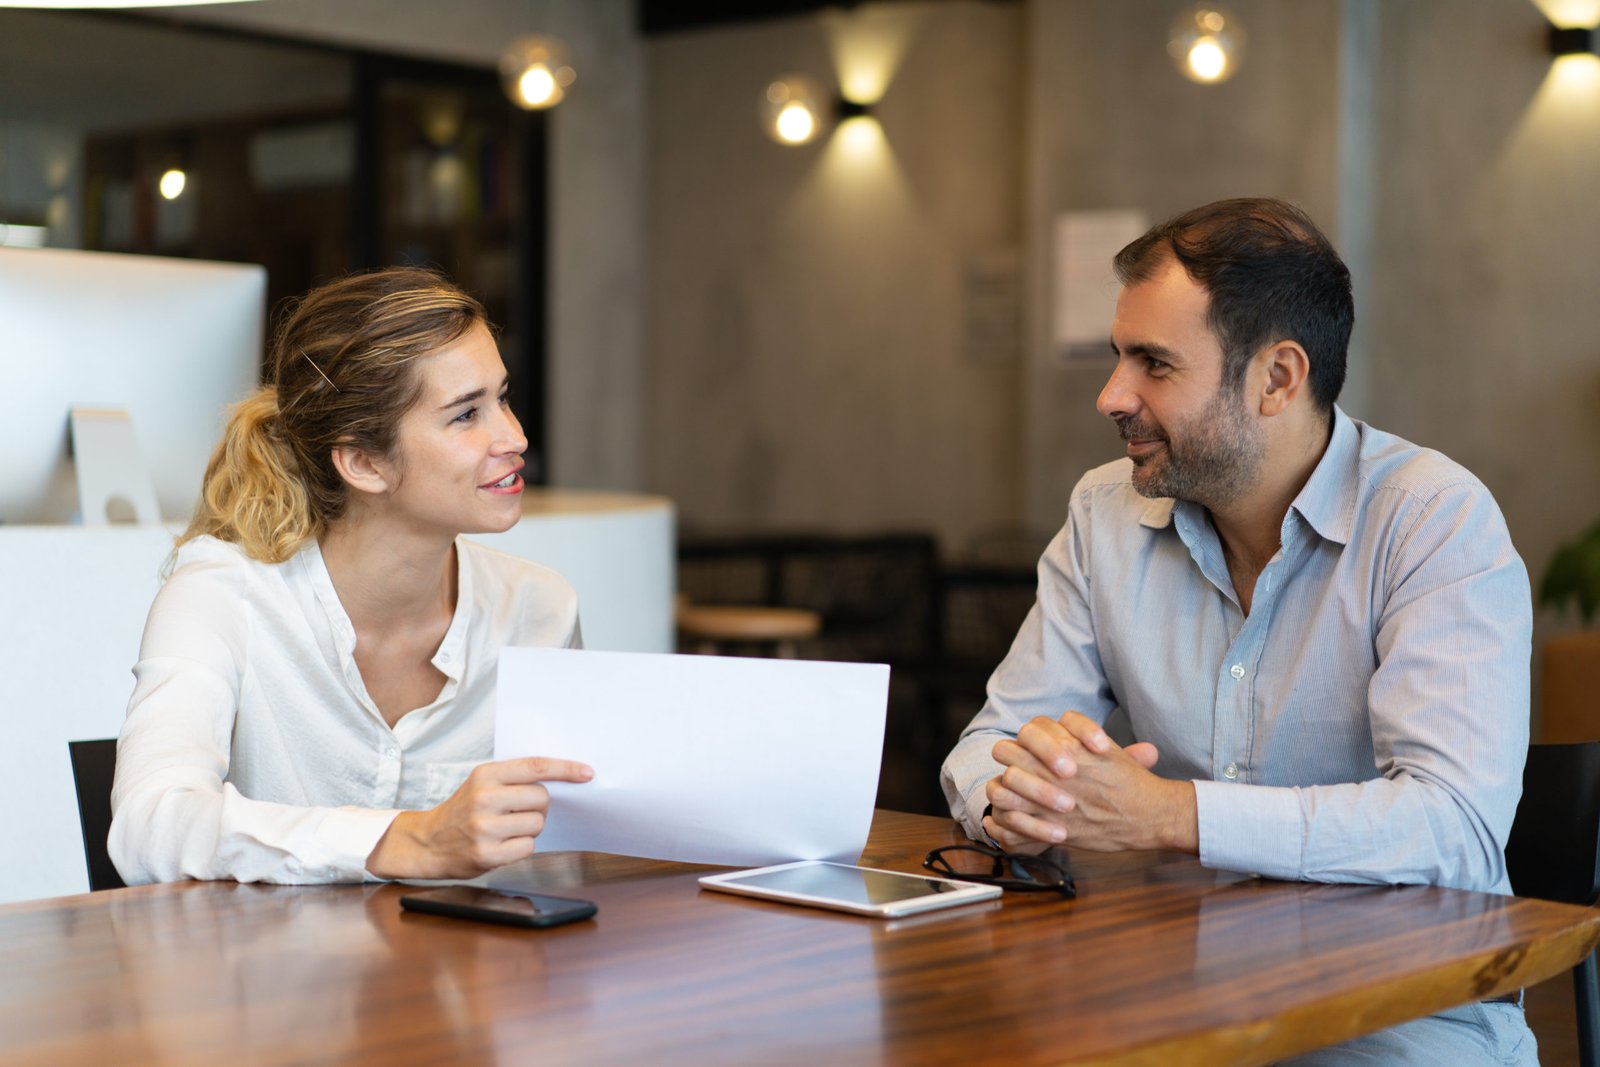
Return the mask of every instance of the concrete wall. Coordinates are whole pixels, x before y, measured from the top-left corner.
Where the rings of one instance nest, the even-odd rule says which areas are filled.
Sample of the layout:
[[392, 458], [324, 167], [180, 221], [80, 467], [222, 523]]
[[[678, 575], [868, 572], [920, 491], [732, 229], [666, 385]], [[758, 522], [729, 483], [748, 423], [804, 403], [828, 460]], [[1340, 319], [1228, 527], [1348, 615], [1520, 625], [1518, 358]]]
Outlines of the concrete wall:
[[549, 447], [552, 485], [632, 489], [639, 485], [643, 276], [644, 94], [645, 63], [629, 0], [454, 0], [447, 4], [429, 0], [270, 0], [262, 3], [183, 9], [184, 18], [360, 47], [493, 66], [510, 40], [528, 33], [554, 33], [571, 47], [578, 80], [552, 115], [550, 160]]
[[[650, 42], [650, 285], [646, 485], [675, 499], [687, 526], [722, 529], [819, 527], [853, 530], [911, 527], [936, 530], [952, 544], [1015, 514], [1018, 490], [1015, 259], [1019, 235], [1023, 9], [1018, 5], [942, 2], [875, 5], [852, 14], [796, 18], [660, 37]], [[758, 123], [758, 100], [769, 80], [795, 72], [831, 87], [858, 77], [887, 82], [875, 119], [806, 146], [781, 146], [766, 138]]]
[[[1376, 212], [1374, 295], [1369, 311], [1373, 335], [1374, 421], [1457, 458], [1485, 480], [1504, 509], [1516, 544], [1537, 583], [1557, 544], [1600, 520], [1600, 317], [1594, 293], [1600, 273], [1600, 60], [1589, 57], [1553, 61], [1543, 52], [1540, 14], [1524, 0], [1427, 1], [1384, 6], [1377, 93], [1382, 102], [1377, 162], [1383, 185]], [[1546, 612], [1538, 617], [1536, 639], [1573, 624]]]
[[1112, 208], [1140, 209], [1153, 222], [1209, 200], [1232, 196], [1269, 195], [1297, 201], [1333, 231], [1338, 200], [1336, 178], [1339, 0], [1242, 0], [1227, 5], [1248, 29], [1247, 52], [1236, 76], [1220, 85], [1199, 86], [1181, 77], [1166, 51], [1167, 29], [1177, 6], [1167, 0], [1036, 0], [1029, 4], [1029, 144], [1027, 210], [1030, 346], [1022, 405], [1026, 430], [1024, 524], [1051, 532], [1063, 521], [1069, 490], [1086, 469], [1122, 454], [1113, 425], [1094, 410], [1094, 401], [1111, 367], [1111, 361], [1061, 362], [1048, 338], [1052, 260], [1048, 237], [1060, 212]]

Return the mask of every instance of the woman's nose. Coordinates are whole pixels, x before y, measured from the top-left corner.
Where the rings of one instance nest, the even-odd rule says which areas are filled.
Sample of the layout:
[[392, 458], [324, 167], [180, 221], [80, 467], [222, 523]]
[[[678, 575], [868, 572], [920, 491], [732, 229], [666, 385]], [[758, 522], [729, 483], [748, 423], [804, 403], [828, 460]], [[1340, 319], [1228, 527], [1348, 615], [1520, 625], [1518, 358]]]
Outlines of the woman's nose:
[[496, 437], [499, 452], [511, 454], [521, 454], [527, 450], [528, 444], [519, 421], [508, 406], [503, 409], [504, 420]]

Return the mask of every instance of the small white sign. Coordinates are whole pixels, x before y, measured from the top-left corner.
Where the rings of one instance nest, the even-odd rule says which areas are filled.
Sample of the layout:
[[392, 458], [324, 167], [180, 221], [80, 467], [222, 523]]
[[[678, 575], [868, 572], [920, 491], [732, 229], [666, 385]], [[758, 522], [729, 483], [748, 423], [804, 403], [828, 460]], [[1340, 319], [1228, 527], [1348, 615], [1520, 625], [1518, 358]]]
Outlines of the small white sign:
[[1116, 253], [1148, 230], [1147, 216], [1135, 210], [1068, 211], [1057, 216], [1054, 234], [1054, 278], [1052, 316], [1052, 355], [1060, 362], [1109, 359], [1110, 328], [1120, 287], [1111, 264]]

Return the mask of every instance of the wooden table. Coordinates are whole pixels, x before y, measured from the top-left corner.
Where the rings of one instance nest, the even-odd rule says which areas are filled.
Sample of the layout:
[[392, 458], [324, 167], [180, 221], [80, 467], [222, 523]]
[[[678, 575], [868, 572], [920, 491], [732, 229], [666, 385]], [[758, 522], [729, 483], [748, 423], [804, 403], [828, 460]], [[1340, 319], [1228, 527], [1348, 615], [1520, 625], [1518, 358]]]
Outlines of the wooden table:
[[[979, 1063], [1257, 1064], [1541, 979], [1571, 966], [1600, 939], [1600, 912], [1537, 901], [1423, 887], [1378, 888], [1271, 882], [1205, 870], [1187, 856], [1072, 854], [1078, 900], [1010, 893], [1002, 902], [888, 922], [702, 892], [694, 880], [705, 869], [593, 854], [541, 855], [517, 872], [526, 885], [596, 900], [597, 920], [536, 933], [400, 912], [401, 886], [267, 887], [212, 882], [151, 886], [0, 907], [0, 1064], [185, 1064], [724, 1063], [728, 1064]], [[864, 863], [916, 871], [926, 849], [961, 839], [949, 820], [879, 811]]]

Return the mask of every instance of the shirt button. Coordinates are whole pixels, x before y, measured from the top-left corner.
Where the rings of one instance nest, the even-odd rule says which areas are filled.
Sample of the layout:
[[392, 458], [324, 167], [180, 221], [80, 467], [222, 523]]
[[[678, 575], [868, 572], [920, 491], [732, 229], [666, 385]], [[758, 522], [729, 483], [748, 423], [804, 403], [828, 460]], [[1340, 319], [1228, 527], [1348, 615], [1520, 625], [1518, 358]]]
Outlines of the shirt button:
[[1230, 669], [1229, 674], [1235, 679], [1242, 679], [1245, 674], [1245, 670], [1241, 664], [1234, 664]]
[[448, 652], [441, 652], [438, 657], [440, 662], [447, 663], [451, 661], [451, 654]]
[[1238, 776], [1238, 768], [1235, 762], [1229, 762], [1223, 772], [1225, 778], [1230, 781], [1235, 780]]
[[399, 754], [396, 748], [391, 747], [385, 750], [384, 755], [386, 759], [395, 760]]

